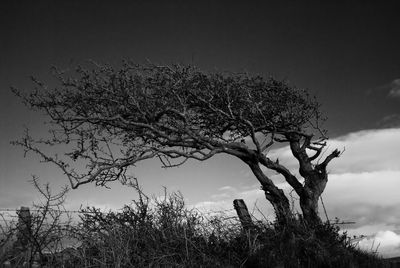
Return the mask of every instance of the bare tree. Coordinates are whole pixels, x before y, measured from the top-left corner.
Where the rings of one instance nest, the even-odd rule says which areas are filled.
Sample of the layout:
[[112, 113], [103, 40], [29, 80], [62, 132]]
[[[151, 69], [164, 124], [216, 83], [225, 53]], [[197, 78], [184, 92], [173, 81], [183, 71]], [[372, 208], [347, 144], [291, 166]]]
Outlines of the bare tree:
[[[260, 183], [266, 198], [274, 207], [278, 222], [284, 223], [291, 214], [289, 202], [282, 189], [277, 187], [262, 167], [278, 172], [300, 197], [300, 205], [305, 219], [310, 223], [319, 222], [318, 209], [318, 200], [327, 183], [327, 164], [341, 153], [336, 149], [322, 160], [320, 156], [328, 138], [320, 127], [322, 121], [318, 102], [305, 91], [290, 86], [284, 81], [245, 74], [227, 73], [205, 73], [192, 66], [159, 66], [151, 64], [141, 65], [125, 62], [119, 69], [94, 63], [95, 67], [90, 69], [77, 68], [76, 72], [68, 77], [58, 70], [54, 72], [60, 84], [51, 90], [35, 78], [36, 89], [28, 95], [14, 89], [15, 93], [30, 107], [45, 112], [50, 118], [52, 137], [35, 141], [27, 132], [25, 137], [14, 143], [24, 147], [26, 151], [38, 153], [45, 161], [55, 163], [68, 178], [73, 188], [91, 182], [104, 186], [111, 181], [124, 179], [127, 169], [144, 160], [158, 158], [163, 167], [179, 166], [189, 159], [204, 161], [220, 153], [233, 155], [248, 165]], [[304, 180], [304, 184], [285, 166], [269, 157], [268, 150], [276, 143], [287, 143], [300, 166], [300, 173]], [[44, 146], [67, 145], [72, 147], [62, 157], [45, 153]]]

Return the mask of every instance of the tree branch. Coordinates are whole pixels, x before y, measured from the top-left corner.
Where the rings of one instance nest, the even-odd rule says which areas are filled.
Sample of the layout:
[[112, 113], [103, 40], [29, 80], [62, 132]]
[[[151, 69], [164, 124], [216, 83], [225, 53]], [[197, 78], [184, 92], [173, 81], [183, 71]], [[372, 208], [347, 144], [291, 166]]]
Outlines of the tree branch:
[[326, 157], [324, 161], [316, 166], [316, 169], [321, 170], [325, 170], [330, 161], [334, 159], [334, 158], [338, 158], [341, 154], [341, 152], [337, 149], [335, 149], [335, 150], [330, 153], [332, 154], [330, 154]]
[[[183, 164], [189, 158], [203, 161], [219, 153], [226, 153], [247, 161], [255, 154], [245, 143], [237, 142], [250, 136], [258, 155], [276, 142], [290, 142], [290, 136], [307, 137], [303, 130], [314, 127], [311, 123], [317, 116], [318, 103], [308, 97], [305, 91], [292, 87], [283, 81], [239, 74], [204, 73], [192, 66], [175, 66], [140, 65], [126, 62], [120, 70], [116, 70], [109, 66], [95, 65], [93, 70], [78, 69], [71, 77], [57, 71], [56, 75], [60, 83], [59, 87], [50, 90], [39, 81], [33, 80], [37, 89], [26, 95], [17, 90], [12, 91], [31, 108], [43, 111], [50, 117], [53, 136], [46, 140], [33, 141], [30, 137], [17, 144], [23, 146], [25, 150], [37, 153], [44, 161], [56, 164], [67, 176], [74, 188], [81, 184], [93, 182], [103, 185], [107, 182], [122, 178], [127, 168], [139, 161], [155, 157], [160, 157], [163, 167], [171, 167]], [[66, 159], [47, 155], [41, 149], [42, 145], [50, 146], [57, 145], [73, 146], [73, 151], [63, 153]], [[264, 160], [266, 165], [281, 173], [292, 186], [300, 189], [298, 181], [287, 169], [270, 161]], [[303, 168], [308, 168], [308, 164], [320, 154], [319, 150], [309, 159], [304, 158], [305, 151], [295, 144], [294, 154], [302, 163]], [[257, 137], [260, 132], [267, 137], [271, 133], [271, 140], [265, 144], [260, 142]], [[80, 173], [71, 166], [85, 165], [84, 172]], [[313, 150], [319, 146], [308, 143], [307, 148]], [[182, 162], [174, 163], [172, 159], [177, 161], [183, 158]]]
[[310, 160], [306, 152], [306, 151], [305, 147], [300, 145], [300, 139], [301, 137], [297, 134], [289, 134], [285, 137], [289, 140], [290, 148], [294, 157], [298, 160], [300, 167], [299, 171], [302, 176], [304, 176], [309, 173], [312, 172], [313, 168]]
[[296, 192], [299, 196], [300, 196], [303, 190], [303, 186], [302, 185], [298, 180], [287, 168], [282, 165], [277, 161], [275, 162], [269, 159], [269, 158], [262, 154], [260, 158], [260, 164], [261, 164], [268, 168], [277, 172], [282, 175], [289, 184]]

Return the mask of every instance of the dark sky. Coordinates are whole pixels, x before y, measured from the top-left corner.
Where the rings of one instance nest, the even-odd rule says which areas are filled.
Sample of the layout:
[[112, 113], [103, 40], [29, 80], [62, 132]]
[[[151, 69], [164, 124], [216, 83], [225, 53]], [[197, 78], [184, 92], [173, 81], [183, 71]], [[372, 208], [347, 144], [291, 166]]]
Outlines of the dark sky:
[[[88, 60], [119, 65], [126, 58], [142, 63], [148, 60], [157, 64], [191, 63], [207, 71], [246, 71], [253, 74], [274, 75], [278, 78], [287, 79], [292, 85], [308, 89], [317, 96], [328, 119], [326, 126], [332, 139], [330, 149], [336, 146], [340, 149], [346, 148], [346, 153], [333, 164], [325, 201], [330, 215], [356, 221], [361, 233], [387, 231], [397, 239], [396, 250], [400, 247], [400, 235], [389, 232], [400, 230], [400, 200], [398, 193], [400, 170], [399, 160], [400, 106], [400, 10], [395, 1], [284, 1], [153, 1], [149, 0], [113, 1], [33, 1], [1, 0], [0, 5], [0, 207], [12, 207], [31, 204], [34, 189], [26, 182], [32, 173], [57, 185], [62, 181], [60, 171], [39, 163], [39, 159], [30, 155], [24, 159], [22, 149], [11, 146], [9, 142], [22, 136], [25, 124], [38, 134], [46, 131], [41, 124], [43, 117], [26, 109], [10, 90], [11, 85], [27, 91], [33, 89], [28, 76], [33, 75], [44, 81], [51, 81], [50, 67], [54, 65], [62, 69], [73, 69], [79, 64], [87, 64]], [[232, 199], [240, 197], [249, 201], [264, 200], [256, 180], [245, 166], [227, 157], [218, 156], [204, 163], [191, 162], [178, 169], [161, 170], [158, 163], [148, 162], [135, 171], [147, 190], [158, 193], [164, 184], [171, 190], [181, 190], [191, 204], [221, 204], [231, 209]], [[132, 191], [114, 185], [110, 191], [87, 185], [71, 193], [70, 207], [76, 208], [85, 202], [99, 206], [121, 207], [132, 199]], [[291, 155], [288, 149], [281, 148], [282, 162]]]
[[23, 1], [2, 1], [0, 13], [1, 40], [0, 45], [1, 56], [0, 63], [1, 99], [7, 103], [1, 106], [1, 123], [10, 119], [9, 94], [8, 89], [11, 84], [28, 89], [28, 75], [35, 75], [46, 80], [50, 65], [55, 65], [62, 68], [71, 68], [89, 59], [114, 64], [120, 63], [122, 58], [129, 58], [142, 63], [146, 59], [156, 63], [193, 63], [206, 70], [248, 71], [252, 73], [273, 74], [280, 78], [288, 79], [293, 85], [308, 88], [318, 96], [329, 119], [327, 126], [333, 136], [351, 131], [375, 127], [383, 117], [399, 113], [399, 102], [386, 97], [392, 81], [400, 77], [400, 38], [398, 9], [388, 1], [336, 1], [329, 3], [321, 1], [254, 1], [250, 2], [220, 1]]

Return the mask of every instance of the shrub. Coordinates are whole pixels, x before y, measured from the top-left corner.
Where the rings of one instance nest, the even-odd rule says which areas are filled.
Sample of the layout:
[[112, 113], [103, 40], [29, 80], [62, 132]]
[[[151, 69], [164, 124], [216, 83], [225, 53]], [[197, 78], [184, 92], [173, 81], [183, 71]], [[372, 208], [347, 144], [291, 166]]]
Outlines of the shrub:
[[[222, 213], [209, 217], [195, 209], [187, 209], [183, 196], [179, 193], [165, 194], [163, 198], [148, 198], [135, 183], [134, 186], [140, 197], [130, 205], [117, 212], [113, 211], [105, 213], [94, 207], [85, 208], [81, 212], [79, 223], [69, 230], [59, 234], [79, 241], [81, 246], [40, 255], [41, 267], [284, 267], [383, 267], [383, 261], [374, 254], [359, 250], [350, 240], [346, 233], [341, 233], [337, 226], [328, 222], [310, 228], [301, 217], [295, 217], [283, 227], [269, 222], [256, 221], [253, 228], [244, 231], [236, 217], [229, 217]], [[24, 260], [19, 259], [17, 264], [13, 255], [23, 256], [23, 252], [13, 250], [5, 254], [14, 266], [22, 264]], [[61, 224], [58, 217], [56, 221], [52, 221], [52, 230], [58, 230], [57, 226]], [[44, 248], [36, 243], [34, 249]], [[32, 255], [27, 261], [32, 264]], [[27, 250], [33, 250], [28, 244]]]

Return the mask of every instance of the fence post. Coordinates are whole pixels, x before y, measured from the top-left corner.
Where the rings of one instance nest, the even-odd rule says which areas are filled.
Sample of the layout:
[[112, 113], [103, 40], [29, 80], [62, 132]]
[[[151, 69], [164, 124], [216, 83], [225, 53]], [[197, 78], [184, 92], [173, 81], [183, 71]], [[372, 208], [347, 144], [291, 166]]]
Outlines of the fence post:
[[31, 234], [32, 220], [30, 212], [29, 207], [26, 207], [22, 206], [17, 212], [18, 218], [18, 222], [17, 226], [18, 230], [17, 237], [17, 244], [19, 247], [26, 248], [29, 244], [29, 237]]
[[248, 230], [253, 228], [255, 227], [252, 221], [251, 217], [249, 213], [246, 205], [243, 199], [235, 199], [233, 202], [234, 207], [236, 211], [241, 223], [244, 230]]

